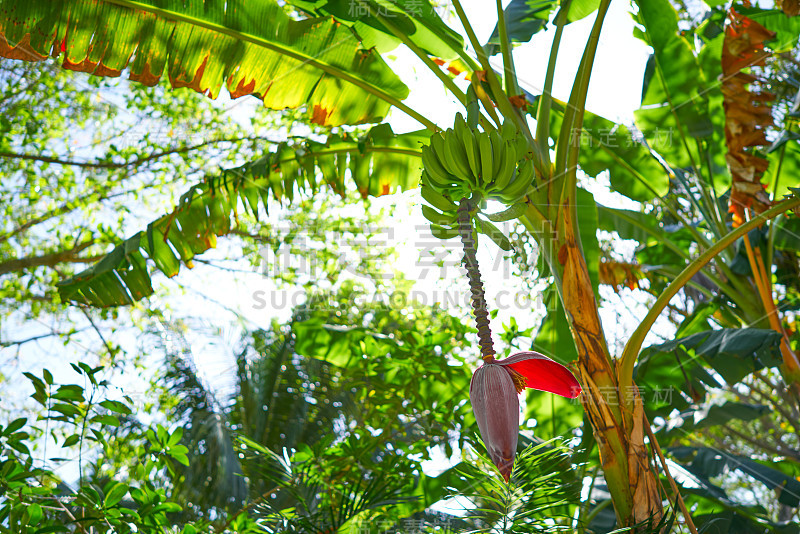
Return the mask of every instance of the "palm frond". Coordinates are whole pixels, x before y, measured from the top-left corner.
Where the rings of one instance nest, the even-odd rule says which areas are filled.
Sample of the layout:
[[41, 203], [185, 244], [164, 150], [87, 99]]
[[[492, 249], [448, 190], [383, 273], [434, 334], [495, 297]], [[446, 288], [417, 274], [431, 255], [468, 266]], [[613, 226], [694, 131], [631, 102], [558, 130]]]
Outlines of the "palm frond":
[[[259, 522], [265, 526], [267, 532], [335, 532], [373, 512], [389, 510], [394, 506], [414, 500], [409, 496], [410, 484], [409, 473], [394, 473], [392, 457], [387, 456], [377, 462], [359, 462], [358, 458], [375, 455], [375, 442], [368, 439], [363, 440], [353, 439], [349, 443], [335, 446], [329, 441], [317, 444], [314, 451], [306, 446], [290, 457], [287, 450], [282, 456], [244, 438], [243, 445], [247, 446], [248, 461], [258, 463], [262, 476], [274, 485], [272, 498], [264, 500], [258, 511]], [[345, 452], [355, 463], [347, 464], [338, 459], [336, 452]]]
[[[151, 260], [157, 269], [169, 277], [177, 275], [182, 263], [191, 268], [194, 256], [216, 246], [216, 239], [229, 233], [235, 224], [240, 210], [249, 211], [256, 219], [262, 211], [267, 213], [270, 200], [292, 199], [300, 193], [310, 196], [318, 192], [324, 181], [337, 194], [344, 195], [346, 190], [354, 187], [363, 197], [384, 195], [416, 187], [421, 167], [420, 152], [422, 144], [427, 143], [428, 134], [424, 131], [395, 135], [387, 124], [373, 128], [362, 138], [331, 135], [325, 143], [306, 141], [280, 144], [274, 151], [268, 151], [261, 157], [238, 168], [224, 170], [191, 187], [180, 199], [173, 211], [151, 222], [145, 231], [138, 232], [118, 245], [102, 259], [91, 267], [57, 284], [62, 300], [100, 307], [127, 305], [153, 294], [151, 275], [147, 260]], [[347, 170], [353, 185], [344, 183]]]
[[452, 497], [465, 497], [475, 504], [463, 518], [474, 525], [472, 532], [512, 533], [572, 531], [572, 512], [580, 502], [581, 481], [578, 470], [571, 460], [572, 452], [556, 439], [547, 442], [535, 441], [518, 454], [510, 480], [507, 485], [498, 474], [492, 462], [482, 454], [476, 453], [476, 461], [472, 463], [464, 462], [459, 469], [459, 487], [451, 487]]
[[[233, 435], [224, 408], [200, 378], [188, 350], [167, 352], [164, 377], [167, 393], [173, 400], [169, 409], [170, 418], [183, 424], [182, 444], [190, 450], [188, 466], [176, 465], [178, 474], [175, 478], [175, 492], [185, 502], [202, 509], [215, 508], [221, 509], [241, 507], [247, 496], [248, 490], [233, 440]], [[172, 339], [188, 345], [175, 331]]]

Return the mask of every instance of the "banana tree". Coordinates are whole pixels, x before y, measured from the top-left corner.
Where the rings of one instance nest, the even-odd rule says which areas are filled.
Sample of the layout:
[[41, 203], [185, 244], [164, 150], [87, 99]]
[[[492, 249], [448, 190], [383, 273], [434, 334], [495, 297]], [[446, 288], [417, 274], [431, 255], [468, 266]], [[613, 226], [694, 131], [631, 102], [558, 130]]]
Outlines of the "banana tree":
[[[169, 277], [229, 231], [240, 205], [256, 214], [273, 199], [291, 199], [296, 194], [311, 194], [324, 182], [340, 193], [353, 182], [362, 195], [381, 195], [417, 186], [423, 166], [423, 194], [432, 207], [425, 210], [436, 234], [451, 238], [457, 211], [468, 214], [464, 224], [506, 246], [491, 220], [517, 219], [539, 244], [564, 313], [558, 320], [568, 325], [576, 373], [584, 393], [580, 398], [599, 449], [601, 464], [620, 526], [631, 526], [648, 520], [658, 524], [664, 516], [660, 484], [644, 439], [650, 428], [634, 377], [635, 365], [644, 337], [668, 302], [698, 271], [747, 231], [800, 205], [797, 196], [756, 214], [733, 231], [717, 224], [698, 255], [667, 286], [618, 359], [611, 355], [600, 319], [597, 292], [597, 242], [590, 211], [577, 208], [592, 198], [578, 187], [578, 169], [595, 170], [605, 161], [583, 158], [579, 136], [588, 120], [585, 105], [592, 68], [609, 0], [542, 2], [533, 7], [513, 0], [505, 11], [497, 1], [497, 31], [486, 47], [480, 43], [460, 1], [451, 3], [466, 32], [469, 49], [425, 1], [374, 2], [370, 0], [314, 2], [291, 0], [284, 5], [272, 0], [215, 2], [175, 0], [0, 1], [0, 55], [29, 62], [60, 57], [64, 68], [106, 77], [127, 73], [132, 81], [154, 85], [165, 75], [175, 88], [187, 87], [214, 97], [224, 85], [232, 97], [255, 96], [270, 108], [304, 107], [309, 121], [326, 126], [379, 123], [393, 107], [418, 120], [423, 130], [396, 136], [385, 123], [374, 127], [363, 139], [333, 133], [325, 143], [288, 143], [266, 150], [263, 157], [238, 169], [226, 169], [187, 190], [174, 210], [119, 245], [98, 264], [59, 285], [63, 299], [99, 306], [126, 304], [153, 293], [148, 260]], [[702, 136], [706, 123], [701, 100], [671, 101], [670, 94], [700, 95], [673, 57], [697, 60], [688, 41], [676, 34], [676, 13], [666, 0], [639, 0], [637, 17], [654, 52], [652, 72], [658, 73], [647, 85], [639, 124], [673, 124], [681, 133], [685, 151], [656, 156], [642, 144], [630, 147], [643, 164], [607, 150], [602, 155], [618, 164], [622, 183], [638, 180], [632, 189], [659, 196], [681, 173], [668, 168], [653, 177], [641, 173], [674, 156], [679, 168], [696, 169], [701, 154], [687, 139]], [[400, 44], [411, 50], [466, 109], [468, 121], [456, 121], [450, 133], [404, 103], [409, 91], [380, 55]], [[519, 87], [512, 51], [514, 41], [527, 40], [553, 13], [554, 37], [541, 96], [529, 99]], [[551, 93], [564, 26], [597, 10], [596, 17], [567, 103], [560, 108]], [[483, 214], [481, 205], [489, 197], [509, 206], [502, 214]], [[501, 52], [503, 72], [495, 72], [487, 54]], [[469, 72], [468, 87], [452, 73]], [[660, 450], [651, 435], [654, 458]], [[535, 118], [536, 129], [529, 128], [528, 117]], [[713, 49], [702, 60], [714, 61]]]

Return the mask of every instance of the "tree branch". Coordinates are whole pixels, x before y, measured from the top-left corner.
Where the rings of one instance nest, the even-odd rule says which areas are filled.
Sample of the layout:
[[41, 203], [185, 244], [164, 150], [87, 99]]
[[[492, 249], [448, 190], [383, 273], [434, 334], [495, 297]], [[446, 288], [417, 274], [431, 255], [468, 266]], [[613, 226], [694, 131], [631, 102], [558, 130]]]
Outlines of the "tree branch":
[[107, 169], [114, 169], [132, 167], [136, 167], [150, 161], [158, 159], [168, 155], [189, 152], [210, 145], [225, 142], [238, 142], [250, 140], [261, 139], [259, 136], [246, 136], [246, 137], [214, 139], [194, 145], [185, 146], [154, 153], [148, 156], [127, 162], [120, 163], [108, 162], [97, 162], [69, 160], [41, 155], [31, 154], [23, 154], [11, 152], [0, 152], [0, 157], [37, 161], [54, 164], [84, 168]]
[[71, 249], [43, 255], [12, 259], [0, 263], [0, 276], [12, 272], [20, 271], [42, 266], [48, 267], [52, 268], [61, 263], [91, 263], [102, 258], [103, 256], [78, 257], [77, 254], [95, 243], [93, 239], [79, 244]]
[[4, 341], [0, 341], [0, 348], [7, 348], [16, 345], [22, 345], [31, 342], [51, 337], [60, 336], [66, 336], [81, 332], [86, 330], [86, 328], [82, 328], [71, 332], [51, 332], [34, 336], [27, 338], [18, 340]]

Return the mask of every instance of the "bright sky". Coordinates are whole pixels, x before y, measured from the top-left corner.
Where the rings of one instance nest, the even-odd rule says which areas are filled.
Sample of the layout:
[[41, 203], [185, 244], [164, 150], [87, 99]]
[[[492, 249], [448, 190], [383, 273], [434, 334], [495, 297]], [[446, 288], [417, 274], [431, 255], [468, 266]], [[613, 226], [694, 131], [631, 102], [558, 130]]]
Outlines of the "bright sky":
[[[629, 13], [630, 4], [624, 0], [614, 0], [611, 5], [604, 24], [597, 53], [586, 107], [593, 112], [618, 121], [632, 122], [633, 110], [639, 108], [643, 71], [651, 49], [633, 36], [634, 23]], [[399, 49], [393, 53], [400, 59], [391, 65], [413, 90], [406, 102], [411, 107], [443, 126], [450, 126], [455, 112], [464, 110], [449, 95], [442, 85], [410, 51]], [[559, 53], [553, 92], [556, 98], [566, 101], [595, 17], [591, 16], [565, 27]], [[518, 45], [514, 48], [514, 58], [520, 84], [534, 95], [541, 94], [554, 31], [549, 29], [535, 35], [530, 43]], [[497, 20], [494, 2], [469, 0], [462, 3], [481, 43], [488, 40]], [[419, 123], [400, 112], [394, 112], [391, 121], [396, 131], [406, 131], [420, 128]], [[446, 22], [460, 33], [464, 33], [454, 12]], [[491, 61], [498, 70], [503, 68], [498, 54]], [[415, 84], [407, 82], [416, 78]]]

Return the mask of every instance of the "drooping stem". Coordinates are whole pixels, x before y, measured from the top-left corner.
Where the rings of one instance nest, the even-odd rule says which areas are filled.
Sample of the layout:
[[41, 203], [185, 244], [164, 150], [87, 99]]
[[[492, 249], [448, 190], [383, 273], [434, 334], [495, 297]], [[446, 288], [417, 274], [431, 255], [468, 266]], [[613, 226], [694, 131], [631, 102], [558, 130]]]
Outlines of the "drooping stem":
[[699, 270], [724, 249], [748, 232], [759, 225], [791, 209], [796, 209], [800, 204], [800, 197], [792, 197], [758, 215], [724, 236], [712, 246], [706, 250], [691, 263], [661, 293], [635, 331], [631, 334], [618, 362], [620, 388], [628, 387], [632, 382], [634, 366], [645, 337], [662, 311], [671, 299]]
[[495, 352], [493, 344], [488, 316], [488, 309], [478, 264], [476, 252], [476, 247], [471, 220], [471, 201], [464, 197], [460, 203], [458, 210], [458, 226], [464, 251], [464, 257], [463, 261], [466, 269], [472, 296], [471, 301], [477, 329], [482, 358], [486, 361], [493, 361]]

